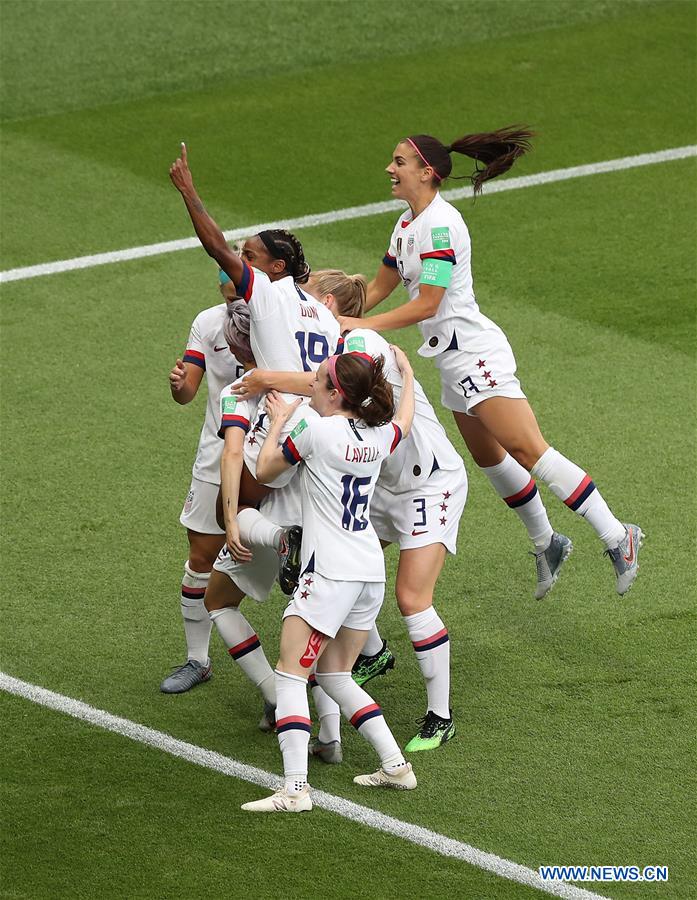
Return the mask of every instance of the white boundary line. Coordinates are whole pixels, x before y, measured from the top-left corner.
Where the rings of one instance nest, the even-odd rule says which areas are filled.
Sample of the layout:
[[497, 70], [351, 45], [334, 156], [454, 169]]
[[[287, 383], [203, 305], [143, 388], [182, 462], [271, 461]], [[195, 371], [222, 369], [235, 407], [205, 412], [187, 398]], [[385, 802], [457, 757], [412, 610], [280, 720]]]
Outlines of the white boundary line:
[[[486, 183], [486, 195], [577, 178], [618, 171], [697, 156], [697, 144], [567, 168], [551, 170], [531, 175]], [[201, 246], [197, 237], [182, 239], [7, 270], [0, 272], [0, 283], [15, 281], [153, 256], [195, 248]], [[253, 224], [224, 232], [227, 241], [249, 236], [265, 229], [280, 228], [295, 230], [376, 215], [405, 209], [402, 201], [385, 201], [279, 221]], [[472, 187], [445, 190], [442, 195], [449, 201], [472, 197]]]
[[[383, 814], [339, 797], [317, 790], [313, 792], [313, 805], [364, 826], [395, 836], [444, 856], [458, 859], [493, 874], [567, 900], [607, 900], [602, 896], [561, 881], [543, 881], [536, 871], [422, 827]], [[77, 700], [26, 682], [0, 672], [0, 690], [68, 715], [200, 766], [270, 789], [277, 789], [282, 782], [279, 778], [263, 770], [241, 763], [217, 753], [177, 739], [171, 736], [96, 708]]]

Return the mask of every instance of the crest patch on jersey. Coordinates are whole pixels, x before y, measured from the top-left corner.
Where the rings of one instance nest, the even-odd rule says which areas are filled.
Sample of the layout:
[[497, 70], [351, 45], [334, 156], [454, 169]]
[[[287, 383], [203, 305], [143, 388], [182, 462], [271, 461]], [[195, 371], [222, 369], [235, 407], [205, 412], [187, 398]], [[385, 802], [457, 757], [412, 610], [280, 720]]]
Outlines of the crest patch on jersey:
[[300, 433], [306, 429], [307, 423], [304, 417], [296, 426], [291, 433], [289, 437], [293, 438], [297, 437]]
[[353, 352], [366, 353], [365, 339], [361, 336], [356, 336], [354, 337], [350, 337], [346, 342], [345, 347], [345, 351], [349, 353]]
[[447, 249], [451, 247], [449, 228], [445, 227], [431, 228], [431, 234], [433, 249]]
[[223, 400], [223, 413], [226, 414], [233, 413], [235, 410], [238, 402], [236, 397], [224, 397]]
[[415, 239], [413, 234], [411, 234], [408, 239], [407, 244], [407, 254], [410, 255], [414, 252], [415, 243]]

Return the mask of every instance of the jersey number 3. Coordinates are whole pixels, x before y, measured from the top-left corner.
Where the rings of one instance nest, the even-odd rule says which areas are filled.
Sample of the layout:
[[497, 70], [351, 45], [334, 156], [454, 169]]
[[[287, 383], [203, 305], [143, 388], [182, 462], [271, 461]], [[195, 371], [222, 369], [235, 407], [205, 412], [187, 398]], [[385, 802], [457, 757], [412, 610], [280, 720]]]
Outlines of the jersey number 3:
[[343, 490], [341, 502], [343, 507], [342, 528], [352, 531], [361, 531], [367, 528], [369, 519], [360, 517], [361, 510], [364, 514], [367, 507], [369, 497], [361, 492], [361, 488], [370, 485], [372, 479], [368, 477], [354, 477], [350, 475], [344, 475], [341, 479]]

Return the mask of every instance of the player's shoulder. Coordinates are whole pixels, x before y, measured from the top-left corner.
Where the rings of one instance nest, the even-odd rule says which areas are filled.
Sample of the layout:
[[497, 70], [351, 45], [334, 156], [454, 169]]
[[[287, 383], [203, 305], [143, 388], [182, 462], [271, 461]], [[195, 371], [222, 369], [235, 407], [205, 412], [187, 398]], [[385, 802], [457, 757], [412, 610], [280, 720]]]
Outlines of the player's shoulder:
[[212, 307], [205, 309], [198, 313], [193, 322], [193, 327], [197, 327], [202, 333], [214, 328], [216, 329], [220, 328], [224, 321], [226, 310], [226, 303], [223, 302]]
[[344, 353], [350, 353], [367, 354], [373, 357], [381, 354], [386, 356], [389, 351], [389, 344], [382, 335], [372, 329], [366, 328], [356, 328], [347, 333], [344, 337]]

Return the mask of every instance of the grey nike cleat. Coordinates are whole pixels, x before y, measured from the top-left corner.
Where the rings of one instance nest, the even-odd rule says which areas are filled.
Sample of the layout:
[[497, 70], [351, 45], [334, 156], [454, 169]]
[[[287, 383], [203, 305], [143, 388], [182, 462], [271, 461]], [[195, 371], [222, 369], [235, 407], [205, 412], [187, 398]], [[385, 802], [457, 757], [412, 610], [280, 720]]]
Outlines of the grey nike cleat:
[[268, 733], [275, 731], [276, 721], [276, 707], [272, 704], [265, 701], [263, 714], [258, 723], [258, 729], [263, 732]]
[[160, 691], [164, 693], [168, 693], [172, 694], [185, 692], [197, 685], [207, 681], [212, 677], [211, 666], [209, 662], [206, 666], [195, 660], [189, 659], [185, 664], [175, 667], [173, 672], [161, 682]]
[[550, 543], [546, 550], [530, 554], [535, 556], [537, 573], [537, 585], [535, 597], [540, 600], [549, 592], [558, 578], [561, 567], [572, 551], [573, 547], [571, 540], [567, 537], [554, 531]]
[[618, 595], [623, 595], [630, 589], [638, 573], [638, 553], [643, 543], [644, 534], [638, 525], [632, 524], [625, 524], [625, 537], [616, 548], [606, 550], [604, 555], [610, 556], [617, 579], [616, 588]]
[[318, 737], [311, 740], [309, 748], [310, 755], [318, 759], [327, 764], [340, 764], [343, 760], [342, 746], [339, 741], [321, 742]]

